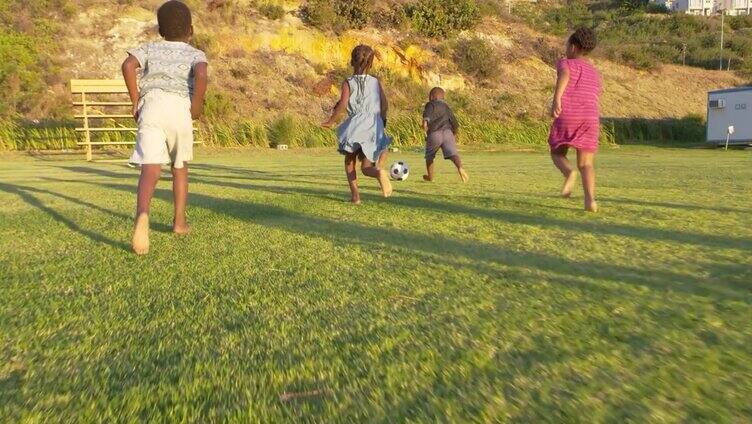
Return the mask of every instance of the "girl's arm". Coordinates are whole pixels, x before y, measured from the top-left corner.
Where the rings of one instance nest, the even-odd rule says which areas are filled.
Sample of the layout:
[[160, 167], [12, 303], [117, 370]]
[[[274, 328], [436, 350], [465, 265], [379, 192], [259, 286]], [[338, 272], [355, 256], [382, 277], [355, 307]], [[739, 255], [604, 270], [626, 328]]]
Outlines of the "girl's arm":
[[138, 104], [140, 95], [137, 80], [137, 71], [140, 67], [139, 61], [133, 55], [129, 55], [122, 64], [122, 72], [132, 105], [132, 114], [134, 119], [138, 120]]
[[208, 83], [208, 64], [205, 62], [199, 62], [194, 67], [194, 84], [193, 95], [191, 99], [191, 115], [193, 119], [199, 119], [203, 113], [203, 110], [205, 95]]
[[553, 118], [558, 118], [562, 111], [562, 98], [565, 91], [568, 85], [570, 78], [570, 73], [568, 68], [565, 63], [561, 63], [557, 72], [557, 79], [555, 91], [553, 104], [551, 113]]
[[346, 109], [349, 102], [350, 90], [348, 82], [344, 81], [342, 85], [341, 92], [341, 96], [334, 108], [331, 116], [328, 120], [321, 124], [324, 128], [330, 128], [334, 126], [342, 112]]
[[379, 79], [378, 84], [379, 82], [379, 90], [381, 109], [381, 116], [383, 120], [384, 124], [386, 127], [387, 117], [389, 107], [387, 98]]

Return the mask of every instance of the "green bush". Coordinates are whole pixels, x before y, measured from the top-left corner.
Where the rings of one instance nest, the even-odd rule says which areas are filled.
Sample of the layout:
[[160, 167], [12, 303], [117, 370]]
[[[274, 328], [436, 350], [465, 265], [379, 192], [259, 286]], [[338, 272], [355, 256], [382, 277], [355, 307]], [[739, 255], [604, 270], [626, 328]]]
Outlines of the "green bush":
[[39, 99], [45, 87], [42, 75], [42, 68], [40, 62], [42, 58], [40, 53], [37, 49], [38, 41], [33, 37], [11, 31], [3, 30], [0, 26], [0, 88], [0, 117], [13, 117], [30, 111]]
[[204, 113], [206, 119], [213, 121], [223, 121], [233, 117], [234, 113], [234, 108], [233, 103], [229, 96], [222, 92], [221, 91], [209, 90], [205, 98]]
[[663, 4], [661, 4], [650, 2], [645, 6], [645, 10], [647, 13], [658, 14], [669, 14], [670, 10]]
[[341, 20], [345, 23], [348, 28], [363, 28], [371, 22], [373, 11], [372, 0], [339, 0], [335, 2], [335, 7], [336, 13]]
[[572, 31], [578, 27], [585, 26], [591, 27], [593, 24], [593, 15], [587, 6], [583, 1], [572, 1], [567, 6], [553, 9], [546, 12], [543, 17], [551, 31], [558, 34], [565, 34]]
[[288, 116], [283, 116], [269, 123], [268, 128], [268, 134], [271, 148], [283, 144], [290, 146], [297, 146], [299, 139], [299, 129], [292, 117]]
[[333, 30], [337, 32], [352, 28], [362, 28], [371, 23], [373, 12], [373, 6], [371, 1], [367, 0], [308, 0], [305, 5], [301, 8], [301, 14], [305, 22], [317, 28], [324, 30]]
[[284, 8], [278, 5], [274, 4], [265, 3], [257, 7], [258, 11], [265, 17], [272, 20], [276, 20], [280, 19], [285, 16], [285, 12]]
[[494, 48], [486, 41], [477, 37], [463, 40], [458, 42], [454, 52], [454, 61], [465, 74], [469, 75], [482, 80], [488, 80], [497, 77], [499, 72], [499, 58]]
[[474, 0], [418, 0], [407, 4], [404, 10], [414, 29], [423, 35], [431, 37], [442, 37], [456, 33], [456, 32], [473, 28], [480, 19], [480, 12]]

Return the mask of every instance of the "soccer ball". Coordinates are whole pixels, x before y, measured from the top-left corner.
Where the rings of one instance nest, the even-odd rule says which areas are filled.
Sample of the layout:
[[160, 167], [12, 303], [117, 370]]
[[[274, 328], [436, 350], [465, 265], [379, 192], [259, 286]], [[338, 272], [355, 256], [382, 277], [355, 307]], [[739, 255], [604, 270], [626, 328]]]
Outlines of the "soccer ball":
[[398, 181], [402, 181], [406, 180], [409, 176], [409, 168], [407, 164], [401, 161], [392, 164], [390, 170], [390, 174], [391, 178]]

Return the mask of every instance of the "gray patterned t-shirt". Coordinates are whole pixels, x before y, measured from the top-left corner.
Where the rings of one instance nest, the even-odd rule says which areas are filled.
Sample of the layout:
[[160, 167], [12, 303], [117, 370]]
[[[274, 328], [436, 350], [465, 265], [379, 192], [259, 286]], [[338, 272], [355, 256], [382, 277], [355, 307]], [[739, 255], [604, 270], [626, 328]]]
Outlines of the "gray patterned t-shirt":
[[184, 42], [166, 41], [161, 41], [147, 44], [127, 51], [138, 60], [142, 69], [142, 74], [139, 84], [141, 98], [149, 91], [157, 89], [189, 97], [193, 95], [194, 79], [194, 66], [198, 63], [207, 62], [206, 55], [201, 51]]

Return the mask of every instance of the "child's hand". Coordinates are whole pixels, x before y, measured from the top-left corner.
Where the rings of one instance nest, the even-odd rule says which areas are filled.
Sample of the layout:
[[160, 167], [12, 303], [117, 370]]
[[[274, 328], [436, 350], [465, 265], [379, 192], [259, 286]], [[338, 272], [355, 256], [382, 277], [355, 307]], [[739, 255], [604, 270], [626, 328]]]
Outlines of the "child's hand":
[[561, 101], [557, 99], [555, 99], [552, 105], [552, 107], [551, 114], [553, 118], [558, 118], [562, 112], [562, 108]]
[[334, 125], [334, 121], [333, 121], [330, 119], [322, 123], [321, 124], [322, 127], [325, 128], [329, 129], [333, 127]]
[[191, 115], [192, 119], [196, 120], [200, 118], [203, 114], [203, 105], [201, 104], [192, 104], [191, 107]]
[[139, 115], [139, 110], [137, 102], [132, 105], [132, 115], [135, 121], [138, 121]]

